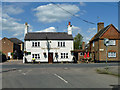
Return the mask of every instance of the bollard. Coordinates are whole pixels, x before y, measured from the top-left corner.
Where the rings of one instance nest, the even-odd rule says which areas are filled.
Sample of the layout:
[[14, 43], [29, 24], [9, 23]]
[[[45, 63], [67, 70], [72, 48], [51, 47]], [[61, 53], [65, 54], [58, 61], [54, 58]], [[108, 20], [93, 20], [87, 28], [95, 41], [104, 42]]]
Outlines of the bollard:
[[63, 61], [61, 61], [61, 64], [63, 64]]
[[40, 65], [40, 60], [39, 63]]

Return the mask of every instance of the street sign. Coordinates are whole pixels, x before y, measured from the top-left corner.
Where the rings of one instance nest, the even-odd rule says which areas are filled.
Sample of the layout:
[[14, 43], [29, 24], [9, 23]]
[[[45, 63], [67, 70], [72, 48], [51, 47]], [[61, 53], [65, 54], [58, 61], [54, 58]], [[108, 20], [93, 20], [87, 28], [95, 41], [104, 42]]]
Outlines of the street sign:
[[105, 38], [104, 39], [104, 45], [107, 46], [109, 45], [109, 39]]

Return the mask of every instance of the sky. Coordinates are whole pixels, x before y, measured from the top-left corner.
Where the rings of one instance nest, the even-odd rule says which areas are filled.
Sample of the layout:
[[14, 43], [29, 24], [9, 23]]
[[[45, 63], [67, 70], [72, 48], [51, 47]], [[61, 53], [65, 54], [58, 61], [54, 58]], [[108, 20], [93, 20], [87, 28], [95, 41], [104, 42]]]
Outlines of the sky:
[[[97, 32], [97, 23], [100, 22], [104, 22], [104, 26], [106, 26], [110, 24], [113, 24], [117, 29], [118, 27], [118, 2], [53, 2], [55, 3], [51, 2], [2, 2], [2, 17], [0, 17], [0, 19], [2, 22], [2, 36], [0, 36], [0, 39], [4, 37], [11, 38], [17, 38], [21, 40], [24, 40], [24, 33], [25, 23], [26, 21], [29, 25], [29, 32], [67, 32], [67, 26], [69, 21], [71, 22], [72, 26], [72, 34], [74, 38], [79, 32], [83, 37], [83, 41], [85, 41], [87, 43]], [[92, 22], [92, 24], [90, 23], [87, 22]]]

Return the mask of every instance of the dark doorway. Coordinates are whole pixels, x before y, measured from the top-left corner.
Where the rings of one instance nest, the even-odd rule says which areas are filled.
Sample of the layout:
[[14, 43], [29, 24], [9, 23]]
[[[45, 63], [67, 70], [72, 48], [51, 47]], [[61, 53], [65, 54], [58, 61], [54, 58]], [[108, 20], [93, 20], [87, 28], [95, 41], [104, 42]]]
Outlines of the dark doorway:
[[53, 63], [53, 53], [48, 53], [48, 63]]
[[78, 52], [74, 52], [74, 59], [73, 57], [74, 63], [77, 63], [78, 57]]

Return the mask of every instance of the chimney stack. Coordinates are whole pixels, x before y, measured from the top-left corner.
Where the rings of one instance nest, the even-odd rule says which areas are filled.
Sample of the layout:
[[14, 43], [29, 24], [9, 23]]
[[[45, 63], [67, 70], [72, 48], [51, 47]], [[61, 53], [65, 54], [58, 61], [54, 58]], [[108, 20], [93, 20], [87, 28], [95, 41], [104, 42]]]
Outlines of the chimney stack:
[[68, 27], [68, 35], [72, 35], [72, 27], [71, 22], [69, 22]]
[[28, 26], [29, 28], [27, 21], [25, 24], [25, 36], [28, 32]]
[[82, 50], [86, 49], [85, 48], [85, 42], [82, 42]]
[[102, 29], [104, 28], [104, 22], [100, 22], [98, 23], [97, 24], [97, 32], [98, 32]]

